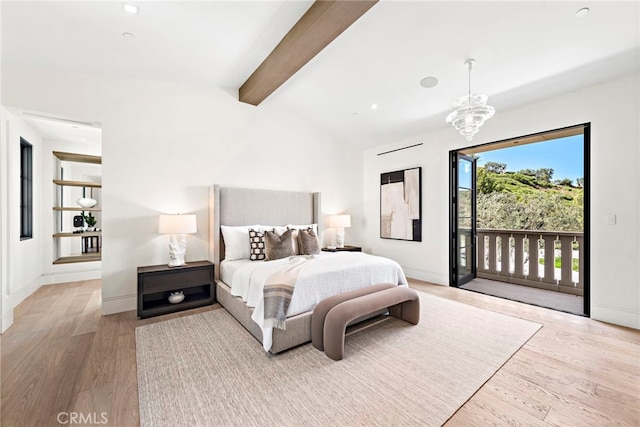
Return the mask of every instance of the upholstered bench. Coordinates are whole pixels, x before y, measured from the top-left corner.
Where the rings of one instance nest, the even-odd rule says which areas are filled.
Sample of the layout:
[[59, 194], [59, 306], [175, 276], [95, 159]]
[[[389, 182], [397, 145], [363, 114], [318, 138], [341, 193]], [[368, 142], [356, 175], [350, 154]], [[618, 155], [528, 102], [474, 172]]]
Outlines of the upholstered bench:
[[322, 346], [327, 356], [334, 360], [341, 360], [344, 355], [344, 344], [347, 325], [354, 320], [388, 307], [390, 315], [400, 318], [412, 324], [419, 324], [420, 306], [418, 294], [413, 290], [406, 287], [394, 286], [382, 289], [341, 301], [328, 310], [324, 319]]
[[319, 350], [324, 351], [324, 326], [326, 316], [330, 310], [340, 303], [359, 297], [387, 289], [398, 287], [396, 284], [378, 284], [349, 291], [329, 297], [321, 301], [314, 309], [312, 315], [311, 326], [312, 332], [311, 334], [313, 346]]

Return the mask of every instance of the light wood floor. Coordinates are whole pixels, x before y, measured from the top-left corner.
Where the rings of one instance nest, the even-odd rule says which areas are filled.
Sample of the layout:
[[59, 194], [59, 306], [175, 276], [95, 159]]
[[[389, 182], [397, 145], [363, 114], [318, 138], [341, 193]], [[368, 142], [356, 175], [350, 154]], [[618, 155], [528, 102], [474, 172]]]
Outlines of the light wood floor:
[[[136, 426], [139, 422], [137, 392], [134, 330], [136, 326], [218, 308], [214, 306], [140, 321], [133, 311], [109, 316], [100, 316], [100, 280], [42, 287], [15, 309], [14, 325], [1, 336], [1, 426], [41, 426], [60, 425], [56, 419], [61, 412], [74, 412], [92, 416], [94, 424], [99, 424], [104, 411], [109, 426]], [[509, 360], [448, 422], [448, 426], [488, 425], [601, 426], [617, 425], [640, 426], [640, 332], [558, 312], [457, 289], [411, 281], [411, 287], [445, 298], [541, 323], [545, 326]], [[64, 414], [60, 420], [68, 422]]]

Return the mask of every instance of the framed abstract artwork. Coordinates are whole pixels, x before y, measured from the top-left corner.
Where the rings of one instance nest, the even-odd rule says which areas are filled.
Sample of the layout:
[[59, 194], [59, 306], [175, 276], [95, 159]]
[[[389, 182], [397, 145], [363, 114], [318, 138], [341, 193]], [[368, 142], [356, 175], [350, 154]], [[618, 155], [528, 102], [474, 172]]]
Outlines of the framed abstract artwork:
[[380, 238], [414, 241], [422, 242], [421, 182], [421, 167], [414, 168], [381, 174], [380, 189]]

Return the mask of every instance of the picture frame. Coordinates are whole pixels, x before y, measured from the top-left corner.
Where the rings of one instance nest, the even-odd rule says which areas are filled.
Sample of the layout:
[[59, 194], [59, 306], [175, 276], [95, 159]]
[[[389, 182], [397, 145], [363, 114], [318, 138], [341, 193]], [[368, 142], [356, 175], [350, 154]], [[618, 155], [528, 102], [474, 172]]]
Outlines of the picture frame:
[[380, 237], [384, 239], [402, 240], [420, 242], [422, 241], [422, 167], [416, 167], [397, 171], [381, 173], [380, 184]]

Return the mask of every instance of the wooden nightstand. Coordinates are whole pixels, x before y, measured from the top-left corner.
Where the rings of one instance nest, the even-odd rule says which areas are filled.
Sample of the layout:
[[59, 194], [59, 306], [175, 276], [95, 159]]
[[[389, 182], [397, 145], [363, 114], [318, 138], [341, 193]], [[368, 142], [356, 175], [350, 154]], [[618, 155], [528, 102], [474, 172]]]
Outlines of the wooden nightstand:
[[[137, 271], [138, 281], [138, 305], [137, 314], [141, 319], [213, 304], [215, 300], [214, 267], [212, 263], [208, 261], [189, 262], [186, 266], [176, 267], [169, 267], [165, 265], [138, 267]], [[182, 302], [175, 304], [169, 303], [168, 298], [171, 292], [182, 291], [186, 297]]]
[[342, 248], [331, 248], [331, 249], [326, 247], [322, 248], [322, 251], [333, 252], [361, 252], [363, 248], [356, 246], [352, 246], [346, 245]]

